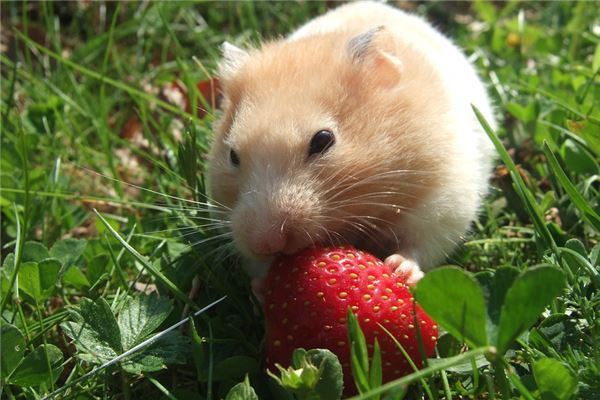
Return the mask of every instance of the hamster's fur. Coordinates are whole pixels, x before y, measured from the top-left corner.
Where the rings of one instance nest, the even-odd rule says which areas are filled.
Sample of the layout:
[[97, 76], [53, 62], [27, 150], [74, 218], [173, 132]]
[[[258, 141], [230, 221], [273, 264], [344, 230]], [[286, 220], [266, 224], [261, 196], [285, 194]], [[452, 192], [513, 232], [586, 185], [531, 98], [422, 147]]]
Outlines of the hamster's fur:
[[[427, 270], [441, 262], [461, 240], [476, 216], [487, 187], [493, 159], [492, 146], [473, 114], [471, 104], [475, 104], [493, 125], [493, 118], [489, 98], [473, 67], [458, 48], [423, 19], [381, 3], [357, 2], [341, 6], [307, 23], [285, 39], [265, 43], [258, 49], [243, 50], [225, 43], [220, 75], [224, 95], [223, 114], [216, 127], [209, 162], [210, 193], [216, 203], [227, 207], [234, 241], [240, 252], [252, 260], [263, 260], [262, 267], [253, 274], [264, 275], [270, 257], [278, 253], [291, 253], [317, 242], [350, 243], [386, 258], [390, 267], [413, 274], [413, 281], [421, 277], [418, 267]], [[335, 143], [323, 153], [309, 155], [309, 148], [314, 135], [323, 129], [333, 133]]]

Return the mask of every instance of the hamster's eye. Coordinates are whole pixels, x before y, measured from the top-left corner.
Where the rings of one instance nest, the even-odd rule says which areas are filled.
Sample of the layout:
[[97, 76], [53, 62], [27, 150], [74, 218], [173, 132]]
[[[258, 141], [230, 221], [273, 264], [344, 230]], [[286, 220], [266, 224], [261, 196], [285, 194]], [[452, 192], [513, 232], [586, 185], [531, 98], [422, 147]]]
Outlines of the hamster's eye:
[[311, 140], [309, 148], [309, 157], [310, 157], [316, 154], [321, 154], [325, 152], [335, 143], [335, 139], [334, 135], [331, 131], [327, 130], [321, 130], [316, 133]]
[[233, 165], [237, 167], [238, 165], [239, 167], [240, 162], [239, 158], [236, 152], [232, 149], [230, 151], [230, 160]]

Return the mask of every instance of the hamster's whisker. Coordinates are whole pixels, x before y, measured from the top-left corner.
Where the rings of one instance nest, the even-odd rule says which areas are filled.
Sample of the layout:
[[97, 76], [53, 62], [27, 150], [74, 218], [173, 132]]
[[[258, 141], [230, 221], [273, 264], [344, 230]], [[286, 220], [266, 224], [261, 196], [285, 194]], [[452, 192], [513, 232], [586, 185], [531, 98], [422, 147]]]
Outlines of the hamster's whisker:
[[[180, 201], [191, 204], [208, 205], [208, 203], [204, 203], [193, 200], [187, 199], [180, 197], [164, 193], [138, 185], [115, 178], [83, 166], [78, 166], [78, 168], [82, 169], [88, 172], [109, 180], [123, 184], [127, 186], [160, 196]], [[221, 205], [219, 206], [226, 208], [225, 206]]]
[[310, 234], [307, 228], [302, 228], [303, 233], [308, 237], [310, 241], [312, 246], [315, 246], [316, 243], [312, 236]]
[[[337, 198], [351, 190], [359, 188], [363, 185], [372, 185], [376, 184], [381, 181], [383, 177], [390, 178], [389, 176], [382, 174], [374, 174], [376, 175], [368, 176], [353, 183], [348, 186], [338, 184], [329, 189], [326, 193], [327, 194], [332, 191], [341, 188], [341, 190], [334, 194], [330, 199], [331, 200]], [[416, 183], [407, 182], [399, 181], [394, 181], [392, 186], [385, 186], [386, 189], [390, 189], [399, 190], [403, 187], [428, 188], [430, 186], [423, 185]]]
[[[324, 232], [327, 237], [329, 242], [333, 245], [339, 245], [344, 243], [345, 241], [344, 237], [338, 232], [329, 230], [323, 225], [319, 224], [318, 228]], [[334, 235], [332, 238], [332, 234]], [[336, 240], [337, 238], [337, 242], [336, 244]]]
[[225, 233], [220, 234], [194, 242], [190, 243], [189, 245], [190, 247], [194, 247], [199, 245], [205, 243], [215, 240], [228, 237], [231, 238], [233, 233], [229, 232], [225, 232]]
[[349, 202], [356, 202], [357, 200], [372, 199], [380, 199], [401, 197], [405, 197], [418, 198], [418, 196], [412, 195], [404, 192], [394, 191], [387, 191], [385, 192], [376, 192], [360, 194], [356, 196], [341, 200], [337, 200], [332, 203], [335, 204], [341, 204]]
[[173, 215], [161, 217], [157, 217], [148, 219], [148, 221], [153, 222], [165, 220], [190, 219], [190, 220], [201, 221], [215, 222], [230, 223], [229, 219], [224, 219], [205, 217], [185, 214], [183, 215]]
[[358, 202], [353, 202], [349, 201], [347, 202], [333, 203], [337, 205], [333, 207], [329, 207], [329, 210], [342, 211], [352, 206], [365, 206], [384, 207], [388, 207], [396, 210], [405, 211], [412, 211], [411, 208], [396, 204], [392, 203], [383, 203], [362, 201]]
[[224, 214], [230, 212], [230, 210], [220, 209], [219, 206], [214, 205], [210, 205], [205, 208], [203, 207], [198, 207], [197, 205], [193, 206], [185, 206], [163, 205], [159, 206], [163, 208], [170, 211], [181, 211], [198, 212], [202, 212], [219, 213]]
[[144, 234], [149, 234], [166, 233], [175, 232], [192, 231], [186, 234], [186, 235], [190, 234], [199, 233], [198, 229], [203, 229], [201, 230], [207, 231], [219, 229], [225, 227], [225, 225], [215, 223], [213, 224], [207, 224], [199, 226], [190, 226], [174, 228], [163, 229], [151, 231], [145, 231]]

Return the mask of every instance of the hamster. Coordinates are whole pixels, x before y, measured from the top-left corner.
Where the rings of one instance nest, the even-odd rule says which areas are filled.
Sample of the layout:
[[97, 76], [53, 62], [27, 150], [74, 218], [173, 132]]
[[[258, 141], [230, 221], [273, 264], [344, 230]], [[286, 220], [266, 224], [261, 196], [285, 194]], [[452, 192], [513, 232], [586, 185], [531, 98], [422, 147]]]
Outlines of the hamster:
[[423, 19], [378, 2], [347, 3], [306, 23], [287, 38], [266, 43], [257, 49], [241, 49], [225, 42], [219, 72], [224, 95], [222, 116], [216, 125], [208, 166], [209, 192], [215, 203], [225, 208], [235, 246], [254, 266], [249, 273], [257, 278], [266, 275], [270, 259], [279, 253], [290, 254], [316, 243], [348, 243], [378, 255], [394, 271], [414, 283], [428, 270], [442, 262], [468, 232], [487, 190], [493, 159], [493, 148], [470, 107], [474, 103], [493, 126], [493, 113], [486, 89], [462, 51]]

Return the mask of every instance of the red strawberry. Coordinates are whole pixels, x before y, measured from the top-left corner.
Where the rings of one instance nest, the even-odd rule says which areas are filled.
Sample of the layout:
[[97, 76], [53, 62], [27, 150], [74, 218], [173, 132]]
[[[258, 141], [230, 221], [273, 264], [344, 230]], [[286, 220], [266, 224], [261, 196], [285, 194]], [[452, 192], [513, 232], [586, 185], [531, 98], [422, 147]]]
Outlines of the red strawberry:
[[343, 366], [347, 388], [352, 385], [346, 317], [349, 306], [357, 317], [370, 350], [376, 337], [381, 347], [383, 376], [385, 382], [413, 372], [407, 360], [390, 337], [381, 329], [380, 324], [390, 331], [402, 345], [417, 366], [422, 366], [413, 312], [415, 310], [426, 354], [432, 356], [437, 338], [437, 326], [414, 301], [409, 289], [400, 278], [390, 273], [380, 260], [371, 255], [348, 246], [341, 247], [309, 248], [292, 256], [282, 256], [275, 260], [265, 281], [264, 288], [264, 307], [267, 329], [266, 339], [267, 363], [272, 370], [275, 363], [289, 366], [294, 348], [327, 348], [336, 354]]

